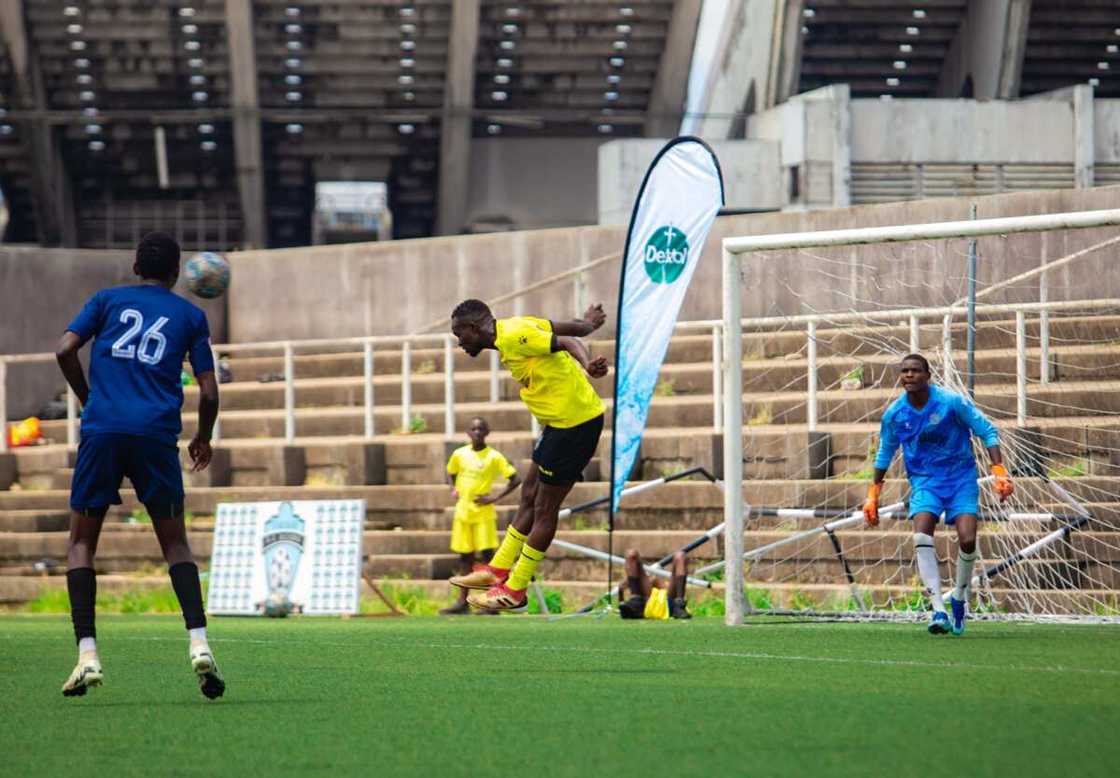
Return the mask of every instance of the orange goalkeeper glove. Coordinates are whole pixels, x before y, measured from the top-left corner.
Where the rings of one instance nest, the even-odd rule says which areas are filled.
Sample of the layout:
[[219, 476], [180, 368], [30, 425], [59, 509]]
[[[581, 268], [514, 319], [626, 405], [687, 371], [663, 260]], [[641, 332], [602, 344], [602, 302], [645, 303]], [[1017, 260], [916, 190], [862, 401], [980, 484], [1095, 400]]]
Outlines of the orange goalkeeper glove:
[[869, 488], [867, 497], [863, 505], [863, 513], [867, 525], [874, 527], [878, 526], [879, 521], [878, 512], [879, 500], [882, 487], [882, 482], [878, 483], [872, 483]]
[[1001, 503], [1013, 494], [1014, 490], [1013, 484], [1009, 473], [1004, 465], [1000, 464], [991, 464], [991, 473], [994, 477], [994, 489], [999, 496]]

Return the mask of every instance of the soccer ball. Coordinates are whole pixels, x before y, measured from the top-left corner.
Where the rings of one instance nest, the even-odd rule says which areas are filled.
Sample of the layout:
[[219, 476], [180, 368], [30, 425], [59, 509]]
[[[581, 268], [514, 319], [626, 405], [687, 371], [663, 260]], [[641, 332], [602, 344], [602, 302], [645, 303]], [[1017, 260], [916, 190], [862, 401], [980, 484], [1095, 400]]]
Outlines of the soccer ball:
[[287, 616], [293, 609], [293, 605], [283, 593], [277, 591], [271, 593], [266, 600], [263, 608], [265, 616], [275, 618], [282, 618]]
[[207, 251], [195, 254], [187, 262], [185, 268], [186, 283], [189, 290], [197, 296], [206, 299], [212, 299], [218, 297], [224, 293], [230, 284], [230, 268], [228, 262], [219, 254]]

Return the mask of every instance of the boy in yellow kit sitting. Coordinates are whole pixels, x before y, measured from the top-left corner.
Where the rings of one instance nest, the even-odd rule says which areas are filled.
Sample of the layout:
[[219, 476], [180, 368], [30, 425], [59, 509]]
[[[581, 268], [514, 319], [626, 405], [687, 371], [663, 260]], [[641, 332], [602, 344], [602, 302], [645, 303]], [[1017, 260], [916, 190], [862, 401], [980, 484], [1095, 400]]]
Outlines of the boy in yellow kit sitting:
[[[447, 463], [448, 480], [452, 488], [452, 497], [457, 500], [453, 521], [450, 547], [452, 551], [460, 555], [460, 574], [470, 573], [473, 564], [487, 561], [491, 552], [498, 547], [497, 530], [497, 516], [494, 504], [520, 486], [521, 481], [516, 470], [500, 452], [486, 445], [486, 438], [490, 431], [487, 423], [482, 417], [474, 417], [467, 431], [471, 443], [455, 450]], [[457, 604], [439, 611], [443, 615], [464, 615], [471, 612], [467, 602], [468, 590], [460, 588]], [[493, 480], [498, 476], [506, 478], [508, 482], [504, 490], [495, 496], [490, 496]]]

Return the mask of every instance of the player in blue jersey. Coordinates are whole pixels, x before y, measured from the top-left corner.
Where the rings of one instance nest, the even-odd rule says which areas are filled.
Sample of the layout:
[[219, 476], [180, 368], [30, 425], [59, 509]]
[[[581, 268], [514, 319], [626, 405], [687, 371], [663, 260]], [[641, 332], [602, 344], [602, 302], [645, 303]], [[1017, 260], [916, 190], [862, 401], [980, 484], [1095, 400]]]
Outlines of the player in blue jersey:
[[[914, 522], [915, 555], [921, 579], [930, 594], [935, 614], [927, 628], [931, 634], [963, 634], [969, 586], [975, 561], [979, 491], [978, 474], [970, 437], [973, 433], [981, 439], [990, 457], [995, 489], [1003, 502], [1013, 493], [1013, 484], [1004, 466], [996, 429], [969, 399], [931, 384], [929, 362], [918, 353], [904, 356], [900, 366], [900, 380], [906, 392], [889, 406], [881, 421], [880, 446], [874, 464], [874, 477], [863, 510], [868, 525], [878, 526], [878, 504], [884, 478], [897, 449], [901, 446], [910, 487], [909, 516]], [[959, 546], [956, 585], [950, 597], [952, 619], [947, 615], [943, 599], [933, 534], [940, 515], [944, 514], [946, 524], [956, 529]]]
[[[73, 626], [78, 643], [79, 662], [62, 689], [64, 696], [80, 696], [103, 680], [95, 639], [95, 553], [104, 518], [110, 505], [121, 504], [119, 489], [126, 475], [151, 518], [189, 634], [189, 658], [203, 694], [212, 700], [224, 694], [225, 685], [208, 644], [198, 569], [188, 544], [183, 515], [184, 492], [177, 442], [181, 429], [181, 368], [188, 357], [199, 385], [198, 430], [188, 449], [195, 471], [205, 469], [212, 456], [210, 439], [220, 406], [208, 325], [204, 311], [171, 292], [180, 272], [180, 246], [164, 233], [150, 233], [140, 241], [133, 270], [140, 280], [137, 285], [100, 290], [88, 301], [61, 337], [56, 356], [63, 374], [82, 405], [81, 439], [71, 485], [71, 514], [67, 580]], [[78, 355], [80, 349], [92, 339], [88, 385]]]

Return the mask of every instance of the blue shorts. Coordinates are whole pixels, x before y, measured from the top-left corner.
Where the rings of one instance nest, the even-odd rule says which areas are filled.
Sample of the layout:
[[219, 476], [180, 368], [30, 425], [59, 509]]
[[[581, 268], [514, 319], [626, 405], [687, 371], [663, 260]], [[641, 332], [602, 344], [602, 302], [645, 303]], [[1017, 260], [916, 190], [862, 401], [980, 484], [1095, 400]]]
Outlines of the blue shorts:
[[919, 513], [931, 513], [940, 520], [941, 514], [945, 513], [945, 524], [950, 525], [954, 524], [956, 517], [963, 514], [978, 515], [979, 485], [973, 477], [967, 480], [935, 483], [911, 484], [908, 515], [910, 519]]
[[148, 437], [115, 433], [100, 433], [83, 437], [80, 444], [71, 485], [70, 505], [72, 509], [80, 511], [122, 504], [119, 490], [124, 476], [129, 478], [138, 497], [153, 518], [166, 518], [181, 512], [184, 499], [182, 473], [177, 445]]

